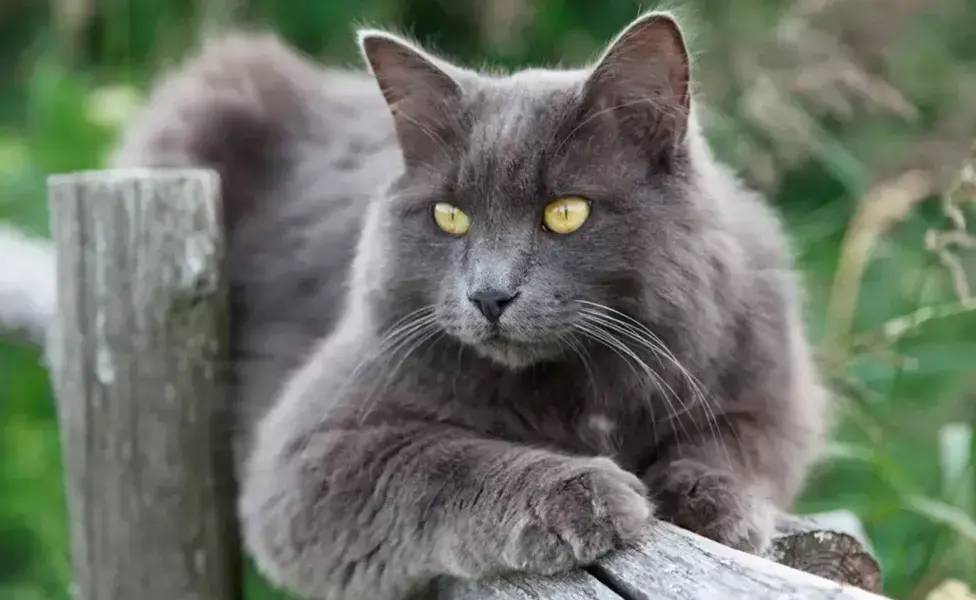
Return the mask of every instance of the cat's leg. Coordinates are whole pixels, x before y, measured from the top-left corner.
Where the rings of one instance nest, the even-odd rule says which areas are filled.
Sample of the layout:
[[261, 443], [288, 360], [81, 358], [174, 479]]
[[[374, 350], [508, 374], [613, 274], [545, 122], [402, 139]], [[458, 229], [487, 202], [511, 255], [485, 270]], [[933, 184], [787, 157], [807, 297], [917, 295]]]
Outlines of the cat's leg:
[[[661, 517], [678, 525], [732, 547], [751, 552], [760, 552], [769, 544], [777, 511], [787, 509], [800, 491], [810, 467], [822, 446], [828, 426], [827, 396], [802, 329], [796, 309], [778, 319], [776, 310], [767, 311], [767, 320], [751, 318], [752, 328], [738, 332], [738, 353], [727, 357], [728, 363], [721, 368], [726, 376], [715, 380], [710, 391], [691, 384], [684, 394], [696, 399], [691, 409], [671, 423], [672, 436], [657, 447], [655, 463], [642, 475]], [[769, 331], [779, 331], [783, 337], [769, 335]]]
[[824, 426], [820, 409], [826, 396], [818, 386], [811, 385], [798, 392], [803, 395], [787, 399], [769, 398], [764, 402], [741, 401], [740, 405], [753, 405], [745, 410], [716, 413], [714, 409], [701, 411], [700, 418], [681, 427], [672, 442], [659, 450], [658, 459], [643, 476], [660, 517], [731, 547], [754, 553], [763, 551], [770, 541], [777, 511], [787, 508], [801, 488], [805, 474], [819, 449]]
[[[734, 548], [750, 552], [759, 552], [768, 544], [774, 524], [775, 508], [767, 488], [771, 484], [763, 474], [763, 468], [748, 458], [749, 452], [756, 447], [749, 439], [750, 448], [739, 448], [737, 429], [746, 435], [752, 434], [749, 427], [724, 426], [722, 439], [703, 438], [683, 441], [671, 448], [667, 456], [655, 463], [643, 477], [657, 506], [660, 517], [679, 526]], [[767, 433], [762, 431], [755, 433], [761, 436]]]
[[604, 458], [576, 458], [482, 437], [468, 431], [441, 424], [415, 421], [343, 429], [323, 423], [312, 428], [267, 426], [259, 433], [256, 451], [243, 479], [241, 507], [246, 543], [263, 572], [275, 583], [310, 598], [390, 600], [400, 598], [441, 575], [474, 578], [507, 571], [554, 573], [593, 561], [614, 547], [640, 537], [645, 532], [652, 512], [640, 480]]

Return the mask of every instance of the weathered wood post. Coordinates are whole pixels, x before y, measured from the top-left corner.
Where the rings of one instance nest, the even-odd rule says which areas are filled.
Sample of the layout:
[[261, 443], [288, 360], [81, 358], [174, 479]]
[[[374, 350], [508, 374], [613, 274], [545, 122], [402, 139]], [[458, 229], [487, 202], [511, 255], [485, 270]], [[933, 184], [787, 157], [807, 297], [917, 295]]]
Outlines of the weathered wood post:
[[218, 369], [226, 362], [226, 289], [221, 267], [224, 250], [217, 174], [201, 170], [111, 170], [52, 176], [49, 180], [49, 202], [56, 253], [57, 311], [48, 339], [51, 373], [59, 410], [71, 527], [74, 597], [79, 600], [235, 600], [241, 598], [240, 556], [227, 432], [221, 414], [225, 409]]

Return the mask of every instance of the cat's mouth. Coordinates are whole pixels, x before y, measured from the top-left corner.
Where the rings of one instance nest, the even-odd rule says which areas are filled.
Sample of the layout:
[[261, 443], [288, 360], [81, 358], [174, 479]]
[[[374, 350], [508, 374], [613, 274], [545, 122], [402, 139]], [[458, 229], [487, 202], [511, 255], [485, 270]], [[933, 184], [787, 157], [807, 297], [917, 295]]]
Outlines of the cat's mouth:
[[491, 319], [475, 311], [465, 311], [460, 314], [446, 316], [442, 322], [447, 333], [482, 356], [510, 368], [520, 368], [549, 360], [564, 353], [563, 334], [564, 325], [544, 316], [526, 314], [510, 308], [502, 318]]
[[561, 352], [560, 346], [553, 340], [529, 340], [495, 325], [485, 329], [476, 339], [461, 340], [467, 345], [471, 347], [483, 356], [510, 368], [522, 368], [551, 358]]

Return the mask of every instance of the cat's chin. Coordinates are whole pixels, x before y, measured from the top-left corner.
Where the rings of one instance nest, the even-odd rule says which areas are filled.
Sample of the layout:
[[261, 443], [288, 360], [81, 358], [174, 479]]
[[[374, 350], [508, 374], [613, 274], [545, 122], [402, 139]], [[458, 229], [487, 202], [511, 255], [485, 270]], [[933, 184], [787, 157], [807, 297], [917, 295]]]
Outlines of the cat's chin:
[[465, 344], [474, 349], [478, 354], [503, 366], [517, 370], [550, 360], [562, 354], [562, 350], [557, 344], [550, 342], [528, 343], [509, 340], [502, 338], [496, 337], [473, 343], [469, 342]]

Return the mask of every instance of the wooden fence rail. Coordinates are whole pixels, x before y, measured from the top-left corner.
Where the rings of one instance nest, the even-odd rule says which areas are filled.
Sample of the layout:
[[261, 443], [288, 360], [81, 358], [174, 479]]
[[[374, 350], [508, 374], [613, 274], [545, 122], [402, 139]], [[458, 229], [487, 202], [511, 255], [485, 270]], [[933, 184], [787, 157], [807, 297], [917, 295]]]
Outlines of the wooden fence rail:
[[[48, 182], [54, 249], [36, 250], [42, 243], [0, 233], [0, 248], [14, 253], [31, 247], [40, 270], [57, 279], [46, 284], [57, 292], [0, 289], [0, 300], [31, 304], [11, 309], [0, 302], [0, 326], [23, 333], [46, 351], [59, 409], [71, 526], [75, 599], [80, 600], [237, 600], [242, 599], [240, 542], [236, 527], [233, 484], [220, 371], [226, 360], [226, 286], [221, 270], [224, 246], [217, 175], [206, 170], [111, 170], [52, 176]], [[512, 577], [472, 583], [444, 582], [437, 597], [452, 600], [579, 599], [686, 599], [877, 598], [881, 585], [880, 569], [856, 520], [844, 512], [811, 519], [782, 515], [774, 545], [766, 557], [751, 557], [662, 522], [648, 543], [636, 550], [618, 552], [590, 568], [558, 577]]]

